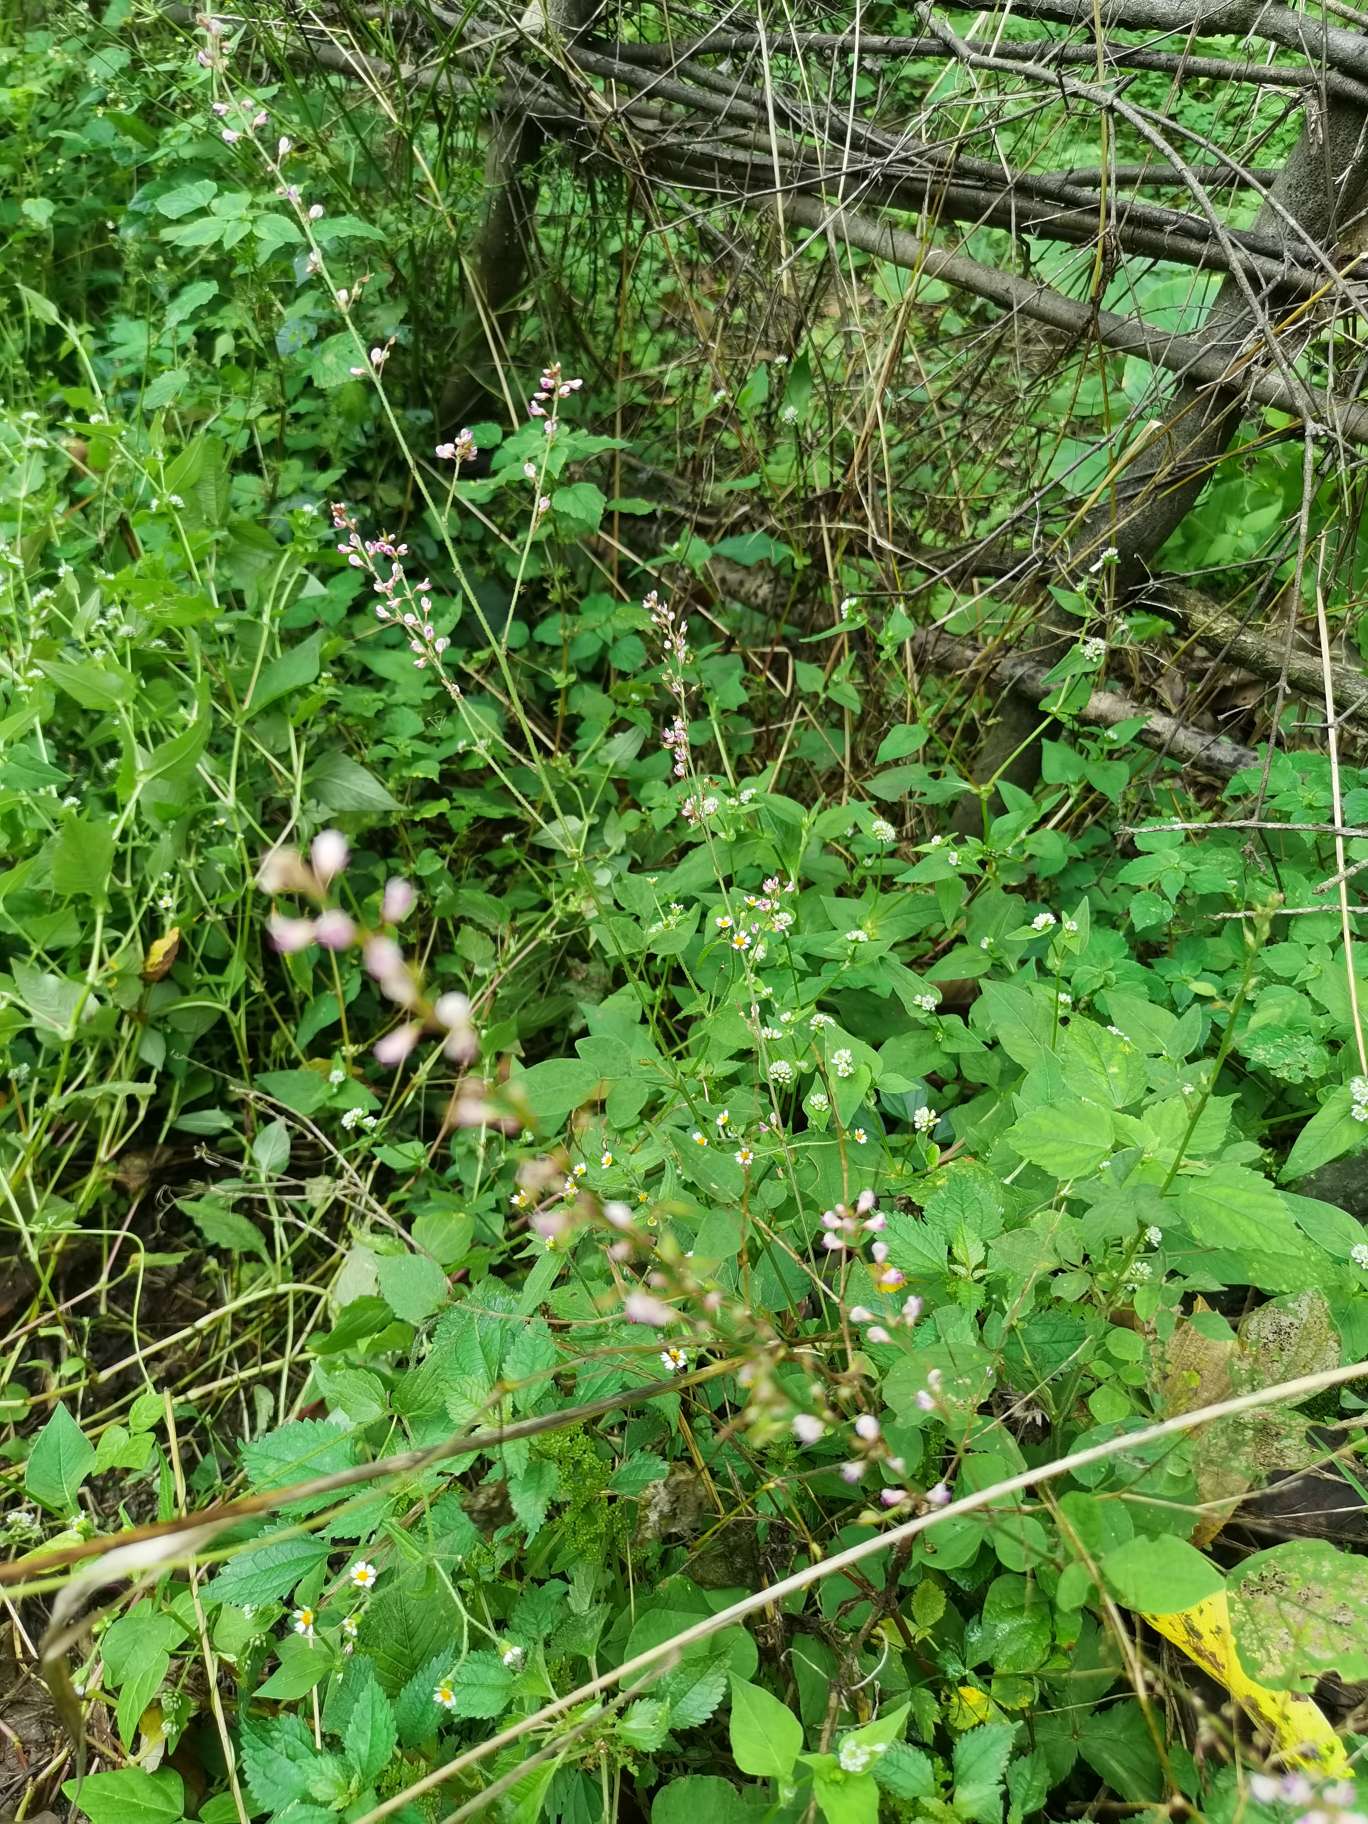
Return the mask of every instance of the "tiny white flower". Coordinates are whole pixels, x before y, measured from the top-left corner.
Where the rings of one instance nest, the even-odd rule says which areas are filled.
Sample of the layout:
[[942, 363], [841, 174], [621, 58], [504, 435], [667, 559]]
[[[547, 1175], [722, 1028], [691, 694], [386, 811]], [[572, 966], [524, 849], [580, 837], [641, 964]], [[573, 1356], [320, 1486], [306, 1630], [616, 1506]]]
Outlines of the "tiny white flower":
[[868, 933], [862, 929], [856, 928], [846, 932], [845, 941], [852, 944], [861, 944], [869, 941]]
[[933, 1130], [940, 1118], [939, 1113], [933, 1108], [929, 1106], [922, 1106], [915, 1111], [912, 1118], [914, 1130], [919, 1133], [926, 1134]]
[[511, 1645], [502, 1652], [501, 1657], [503, 1665], [512, 1671], [517, 1672], [521, 1670], [525, 1661], [525, 1653], [523, 1647], [516, 1645]]
[[853, 1076], [855, 1068], [853, 1054], [849, 1048], [840, 1048], [833, 1053], [831, 1062], [837, 1076], [844, 1079]]
[[450, 1679], [442, 1679], [434, 1690], [434, 1700], [438, 1706], [448, 1710], [454, 1709], [457, 1701], [455, 1689]]
[[374, 1586], [378, 1575], [376, 1567], [370, 1562], [362, 1560], [353, 1565], [348, 1573], [348, 1580], [354, 1587], [364, 1590], [369, 1590]]
[[1163, 1230], [1155, 1225], [1149, 1225], [1145, 1231], [1145, 1240], [1148, 1246], [1156, 1249], [1163, 1243]]
[[292, 1612], [292, 1626], [296, 1633], [308, 1639], [314, 1639], [316, 1615], [314, 1609], [307, 1607], [302, 1607]]
[[685, 1371], [688, 1365], [688, 1357], [686, 1351], [681, 1347], [673, 1345], [661, 1350], [659, 1359], [668, 1372], [677, 1373]]
[[1057, 922], [1055, 916], [1048, 911], [1044, 911], [1034, 917], [1031, 922], [1032, 929], [1038, 932], [1042, 932], [1052, 929]]
[[1352, 1262], [1359, 1268], [1368, 1270], [1368, 1244], [1360, 1243], [1352, 1247], [1350, 1257]]
[[786, 1086], [791, 1084], [794, 1080], [794, 1070], [792, 1064], [782, 1059], [774, 1059], [768, 1066], [767, 1075], [772, 1083]]

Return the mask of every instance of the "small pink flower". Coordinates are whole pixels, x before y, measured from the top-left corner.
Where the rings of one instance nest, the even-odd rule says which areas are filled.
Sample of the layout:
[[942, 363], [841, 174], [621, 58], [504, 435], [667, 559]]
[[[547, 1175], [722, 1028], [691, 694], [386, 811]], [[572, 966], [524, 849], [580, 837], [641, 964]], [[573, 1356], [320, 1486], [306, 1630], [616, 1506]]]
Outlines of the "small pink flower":
[[327, 949], [338, 951], [348, 949], [355, 943], [358, 933], [355, 923], [345, 912], [337, 909], [329, 909], [320, 914], [315, 923], [316, 940]]
[[926, 1491], [924, 1498], [927, 1504], [933, 1507], [943, 1507], [949, 1504], [952, 1498], [951, 1489], [943, 1482], [935, 1485]]
[[292, 149], [292, 141], [287, 137], [281, 137], [278, 142], [277, 151], [277, 157], [282, 158], [288, 154]]
[[310, 918], [290, 918], [273, 912], [268, 916], [267, 925], [271, 940], [277, 950], [284, 954], [299, 953], [316, 941], [316, 923]]
[[849, 1484], [858, 1483], [864, 1472], [864, 1465], [857, 1461], [851, 1461], [842, 1465], [839, 1472], [842, 1480]]
[[324, 206], [320, 204], [316, 203], [311, 205], [307, 213], [309, 221], [316, 221], [322, 218], [325, 212]]
[[311, 892], [316, 888], [316, 882], [297, 851], [291, 848], [279, 847], [269, 852], [260, 865], [257, 880], [258, 889], [268, 894]]
[[416, 901], [416, 891], [408, 880], [395, 876], [386, 882], [382, 899], [381, 918], [386, 924], [399, 924], [408, 915]]
[[904, 1321], [909, 1324], [915, 1324], [922, 1315], [923, 1301], [919, 1296], [911, 1295], [905, 1300], [901, 1309], [901, 1314]]
[[624, 1304], [624, 1314], [628, 1322], [650, 1325], [654, 1327], [663, 1327], [675, 1321], [676, 1314], [670, 1306], [663, 1301], [645, 1292], [638, 1291], [628, 1294]]
[[800, 1413], [795, 1416], [792, 1422], [792, 1429], [796, 1438], [801, 1444], [810, 1445], [819, 1441], [825, 1433], [826, 1428], [823, 1422], [813, 1414]]
[[409, 1022], [381, 1036], [373, 1046], [373, 1054], [378, 1062], [389, 1067], [397, 1066], [407, 1058], [418, 1044], [422, 1031], [421, 1023]]
[[853, 1323], [859, 1325], [870, 1323], [873, 1319], [873, 1313], [868, 1308], [858, 1305], [849, 1310], [849, 1320]]
[[311, 845], [310, 854], [315, 873], [322, 884], [327, 885], [346, 868], [349, 858], [349, 845], [342, 833], [334, 829], [327, 829], [318, 834]]
[[857, 1213], [863, 1216], [873, 1209], [876, 1199], [875, 1193], [870, 1189], [866, 1188], [859, 1193], [856, 1204]]
[[907, 1491], [901, 1488], [893, 1487], [886, 1487], [880, 1491], [880, 1500], [883, 1505], [890, 1508], [900, 1505], [908, 1498]]
[[240, 131], [229, 128], [224, 128], [221, 133], [222, 140], [230, 146], [237, 144], [241, 137]]
[[893, 1341], [890, 1334], [882, 1325], [871, 1325], [866, 1332], [866, 1341], [875, 1344], [884, 1344]]
[[876, 1418], [869, 1414], [860, 1414], [854, 1422], [854, 1428], [856, 1435], [866, 1442], [872, 1442], [878, 1439], [880, 1435], [880, 1427]]
[[403, 971], [404, 961], [402, 950], [394, 940], [383, 936], [373, 936], [366, 941], [362, 952], [367, 970], [375, 979], [380, 980]]

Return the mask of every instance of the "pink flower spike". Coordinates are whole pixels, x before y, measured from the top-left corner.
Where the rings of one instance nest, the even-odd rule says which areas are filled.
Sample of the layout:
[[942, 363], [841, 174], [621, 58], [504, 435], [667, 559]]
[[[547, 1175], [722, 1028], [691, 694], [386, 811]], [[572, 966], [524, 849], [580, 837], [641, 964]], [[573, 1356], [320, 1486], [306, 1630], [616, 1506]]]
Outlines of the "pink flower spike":
[[381, 1036], [373, 1048], [373, 1055], [380, 1064], [391, 1067], [397, 1066], [407, 1058], [418, 1044], [422, 1031], [421, 1023], [409, 1022]]
[[282, 893], [310, 893], [316, 888], [316, 882], [296, 850], [282, 846], [270, 851], [262, 861], [256, 882], [260, 890], [273, 896]]
[[851, 1308], [848, 1314], [850, 1322], [859, 1325], [867, 1324], [873, 1320], [873, 1313], [868, 1308], [858, 1305]]
[[869, 1414], [860, 1414], [854, 1422], [854, 1428], [856, 1435], [866, 1442], [873, 1442], [880, 1437], [880, 1427], [876, 1418]]
[[901, 1505], [908, 1497], [905, 1489], [891, 1487], [880, 1490], [880, 1500], [883, 1505], [890, 1508]]
[[416, 901], [416, 892], [411, 883], [400, 877], [395, 877], [386, 882], [381, 905], [381, 919], [388, 924], [399, 924], [408, 915]]
[[859, 1462], [848, 1462], [842, 1465], [839, 1472], [843, 1481], [849, 1484], [855, 1484], [860, 1480], [864, 1470], [864, 1465]]
[[355, 923], [344, 911], [330, 908], [319, 915], [315, 924], [316, 939], [323, 947], [335, 951], [347, 950], [355, 943], [358, 933]]
[[629, 1322], [648, 1325], [659, 1328], [675, 1322], [676, 1314], [670, 1306], [663, 1301], [645, 1292], [638, 1291], [628, 1294], [624, 1304], [624, 1315]]
[[363, 947], [364, 962], [368, 972], [379, 982], [404, 972], [403, 952], [395, 941], [382, 936], [373, 936], [367, 940]]
[[943, 1507], [949, 1504], [952, 1498], [951, 1489], [943, 1482], [935, 1485], [926, 1491], [924, 1499], [931, 1507]]
[[269, 936], [276, 949], [283, 954], [298, 953], [309, 947], [316, 940], [316, 930], [314, 920], [307, 918], [290, 918], [273, 912], [268, 917], [267, 924]]
[[875, 1262], [881, 1265], [887, 1260], [889, 1250], [887, 1244], [881, 1241], [876, 1241], [871, 1248], [871, 1254]]
[[893, 1341], [890, 1334], [882, 1325], [872, 1325], [866, 1332], [866, 1341], [875, 1344], [885, 1344]]
[[469, 1024], [471, 1012], [471, 1004], [467, 996], [460, 993], [452, 992], [441, 995], [434, 1005], [434, 1016], [440, 1024], [450, 1031]]
[[336, 829], [327, 829], [318, 834], [311, 845], [310, 854], [315, 873], [322, 884], [326, 886], [346, 868], [349, 858], [349, 848], [346, 838]]

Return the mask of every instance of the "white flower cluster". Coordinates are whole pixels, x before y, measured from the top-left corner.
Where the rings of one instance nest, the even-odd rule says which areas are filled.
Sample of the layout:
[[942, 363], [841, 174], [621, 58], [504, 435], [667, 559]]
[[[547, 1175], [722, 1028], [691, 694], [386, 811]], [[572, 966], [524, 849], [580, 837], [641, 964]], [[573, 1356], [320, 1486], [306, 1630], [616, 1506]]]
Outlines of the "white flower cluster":
[[1350, 1113], [1353, 1119], [1360, 1122], [1368, 1121], [1368, 1077], [1356, 1076], [1350, 1079], [1349, 1086], [1351, 1101]]

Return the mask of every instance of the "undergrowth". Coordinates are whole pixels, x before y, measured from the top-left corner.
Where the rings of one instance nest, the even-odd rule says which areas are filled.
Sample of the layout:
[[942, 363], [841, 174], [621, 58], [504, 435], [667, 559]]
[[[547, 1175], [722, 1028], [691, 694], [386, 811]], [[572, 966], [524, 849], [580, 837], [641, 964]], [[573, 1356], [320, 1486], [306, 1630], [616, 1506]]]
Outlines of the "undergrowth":
[[[535, 318], [542, 345], [504, 369], [519, 411], [445, 434], [422, 372], [394, 162], [354, 158], [354, 97], [158, 23], [127, 35], [122, 7], [101, 28], [77, 13], [0, 51], [0, 79], [27, 151], [10, 150], [0, 518], [0, 1175], [8, 1265], [0, 1415], [12, 1691], [48, 1684], [56, 1707], [8, 1724], [19, 1817], [69, 1797], [92, 1824], [535, 1819], [954, 1819], [975, 1824], [1120, 1811], [1260, 1821], [1354, 1814], [1368, 1586], [1350, 1534], [1303, 1538], [1260, 1508], [1269, 1481], [1316, 1472], [1356, 1495], [1368, 1348], [1368, 1243], [1319, 1174], [1368, 1140], [1368, 1063], [1335, 891], [1334, 828], [1364, 823], [1368, 772], [1284, 744], [1218, 790], [1078, 713], [1107, 663], [1140, 664], [1163, 625], [1112, 615], [1105, 564], [1074, 602], [1080, 637], [1055, 677], [1038, 789], [971, 787], [972, 689], [917, 666], [910, 639], [937, 599], [821, 514], [853, 445], [826, 421], [838, 339], [819, 310], [786, 348], [746, 349], [739, 322], [699, 361], [674, 325], [600, 353], [615, 324]], [[600, 247], [656, 292], [713, 278], [685, 243], [642, 249]], [[688, 512], [662, 476], [681, 431], [705, 448], [710, 507]], [[886, 329], [906, 277], [866, 264], [862, 305]], [[927, 435], [908, 484], [952, 488], [955, 456]], [[449, 155], [429, 129], [405, 178], [431, 197]], [[1283, 503], [1288, 476], [1275, 448], [1240, 485]], [[976, 834], [952, 835], [951, 810], [978, 791]]]

